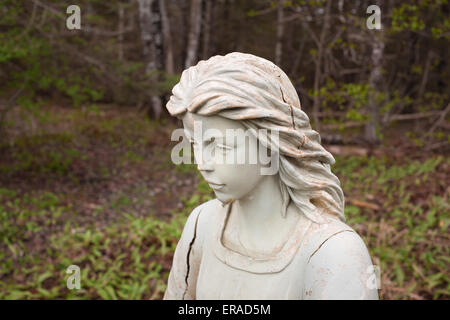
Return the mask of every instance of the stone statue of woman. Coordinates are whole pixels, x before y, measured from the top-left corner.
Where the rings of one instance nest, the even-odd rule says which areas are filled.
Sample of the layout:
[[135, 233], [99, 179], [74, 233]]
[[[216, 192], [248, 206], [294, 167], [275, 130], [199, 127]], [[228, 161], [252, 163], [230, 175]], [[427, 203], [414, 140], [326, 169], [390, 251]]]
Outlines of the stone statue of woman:
[[[319, 133], [311, 129], [308, 116], [302, 111], [298, 95], [286, 74], [270, 61], [253, 55], [235, 52], [222, 56], [215, 56], [184, 71], [179, 82], [173, 89], [167, 108], [171, 115], [182, 119], [185, 134], [194, 145], [194, 154], [199, 170], [216, 195], [216, 199], [206, 202], [194, 209], [188, 218], [175, 252], [164, 299], [378, 299], [371, 259], [364, 243], [358, 234], [344, 222], [344, 198], [338, 178], [331, 172], [330, 165], [334, 163], [334, 157], [321, 146]], [[271, 161], [277, 161], [277, 171], [271, 174], [263, 174], [263, 169], [270, 165], [258, 159], [253, 162], [249, 161], [255, 150], [233, 139], [224, 139], [229, 131], [244, 134], [250, 133], [247, 138], [258, 145], [258, 150], [265, 148], [271, 155]], [[231, 151], [244, 156], [245, 162], [218, 161], [219, 157]], [[276, 139], [269, 132], [276, 132]], [[198, 129], [206, 133], [198, 135]]]

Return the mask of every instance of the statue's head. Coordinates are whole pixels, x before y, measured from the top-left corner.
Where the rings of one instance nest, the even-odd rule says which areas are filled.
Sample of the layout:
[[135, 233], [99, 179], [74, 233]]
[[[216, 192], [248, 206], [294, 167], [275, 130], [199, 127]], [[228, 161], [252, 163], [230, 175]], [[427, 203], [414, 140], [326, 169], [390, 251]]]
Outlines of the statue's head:
[[322, 215], [332, 215], [344, 220], [344, 200], [339, 181], [331, 172], [330, 165], [334, 163], [334, 157], [320, 145], [320, 135], [311, 128], [308, 116], [302, 111], [299, 99], [295, 89], [286, 74], [278, 67], [268, 60], [249, 54], [235, 52], [222, 56], [215, 56], [184, 71], [179, 82], [173, 89], [167, 108], [170, 114], [183, 120], [186, 135], [194, 144], [194, 153], [200, 172], [213, 189], [218, 199], [225, 202], [239, 199], [254, 190], [261, 181], [269, 175], [275, 175], [279, 178], [280, 188], [284, 204], [283, 216], [291, 200], [305, 216], [318, 223], [323, 222]]

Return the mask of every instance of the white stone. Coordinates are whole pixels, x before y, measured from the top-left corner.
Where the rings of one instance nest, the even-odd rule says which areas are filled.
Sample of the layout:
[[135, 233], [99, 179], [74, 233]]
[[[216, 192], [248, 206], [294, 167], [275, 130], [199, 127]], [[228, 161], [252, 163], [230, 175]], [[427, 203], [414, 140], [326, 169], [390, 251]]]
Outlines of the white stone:
[[[311, 129], [307, 115], [302, 111], [297, 93], [285, 73], [269, 61], [249, 54], [233, 53], [224, 56], [215, 56], [184, 71], [179, 83], [173, 88], [173, 95], [167, 105], [169, 112], [183, 120], [186, 136], [193, 140], [195, 157], [199, 162], [198, 169], [214, 191], [216, 198], [199, 206], [190, 214], [176, 249], [164, 299], [378, 299], [377, 288], [373, 286], [373, 267], [368, 251], [363, 241], [353, 229], [344, 223], [344, 199], [338, 178], [331, 173], [330, 166], [335, 160], [321, 145], [318, 133]], [[272, 158], [278, 161], [276, 174], [261, 174], [270, 165], [261, 161], [240, 163], [218, 160], [231, 150], [248, 160], [255, 150], [249, 147], [252, 143], [260, 149], [269, 148]], [[241, 139], [246, 130], [269, 129], [279, 134], [279, 140], [273, 139], [271, 135], [249, 136], [250, 144], [225, 139], [227, 130], [232, 128]], [[205, 132], [213, 128], [212, 134], [196, 135], [196, 123]]]

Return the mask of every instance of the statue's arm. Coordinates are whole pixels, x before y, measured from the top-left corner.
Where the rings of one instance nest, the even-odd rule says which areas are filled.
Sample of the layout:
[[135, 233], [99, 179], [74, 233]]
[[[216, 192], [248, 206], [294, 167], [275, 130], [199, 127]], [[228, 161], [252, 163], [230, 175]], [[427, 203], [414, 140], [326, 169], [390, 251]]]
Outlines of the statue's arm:
[[343, 231], [335, 234], [322, 242], [317, 244], [317, 248], [311, 254], [305, 270], [305, 284], [303, 292], [303, 299], [325, 300], [338, 299], [378, 299], [374, 270], [368, 250], [363, 241], [357, 233], [349, 231]]
[[174, 255], [171, 269], [168, 280], [168, 285], [164, 297], [165, 300], [193, 300], [196, 296], [196, 286], [201, 255], [201, 239], [198, 231], [199, 217], [203, 205], [198, 206], [200, 207], [195, 208], [189, 216], [184, 227], [181, 237], [177, 245]]

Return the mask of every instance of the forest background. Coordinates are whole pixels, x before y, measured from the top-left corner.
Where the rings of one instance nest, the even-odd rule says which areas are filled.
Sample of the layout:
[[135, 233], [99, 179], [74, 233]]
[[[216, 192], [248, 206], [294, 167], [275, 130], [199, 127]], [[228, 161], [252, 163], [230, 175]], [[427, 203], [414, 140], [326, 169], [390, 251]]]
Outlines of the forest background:
[[[384, 299], [448, 299], [450, 295], [449, 266], [449, 196], [450, 192], [449, 73], [450, 6], [447, 0], [387, 0], [381, 1], [349, 0], [150, 0], [111, 1], [3, 0], [0, 4], [0, 299], [160, 299], [164, 292], [174, 250], [187, 215], [199, 204], [213, 197], [213, 193], [191, 165], [175, 166], [170, 160], [172, 130], [182, 125], [170, 117], [164, 107], [183, 70], [209, 57], [236, 51], [254, 54], [273, 61], [287, 73], [299, 94], [302, 106], [310, 117], [314, 129], [320, 132], [323, 144], [337, 158], [333, 170], [340, 179], [346, 198], [346, 221], [359, 232], [368, 246], [375, 265], [380, 267], [380, 296]], [[68, 290], [66, 268], [75, 264], [81, 269], [81, 290]], [[367, 11], [372, 4], [380, 9], [380, 29], [372, 28], [374, 11]], [[79, 9], [79, 29], [74, 11], [66, 9], [75, 4]]]

